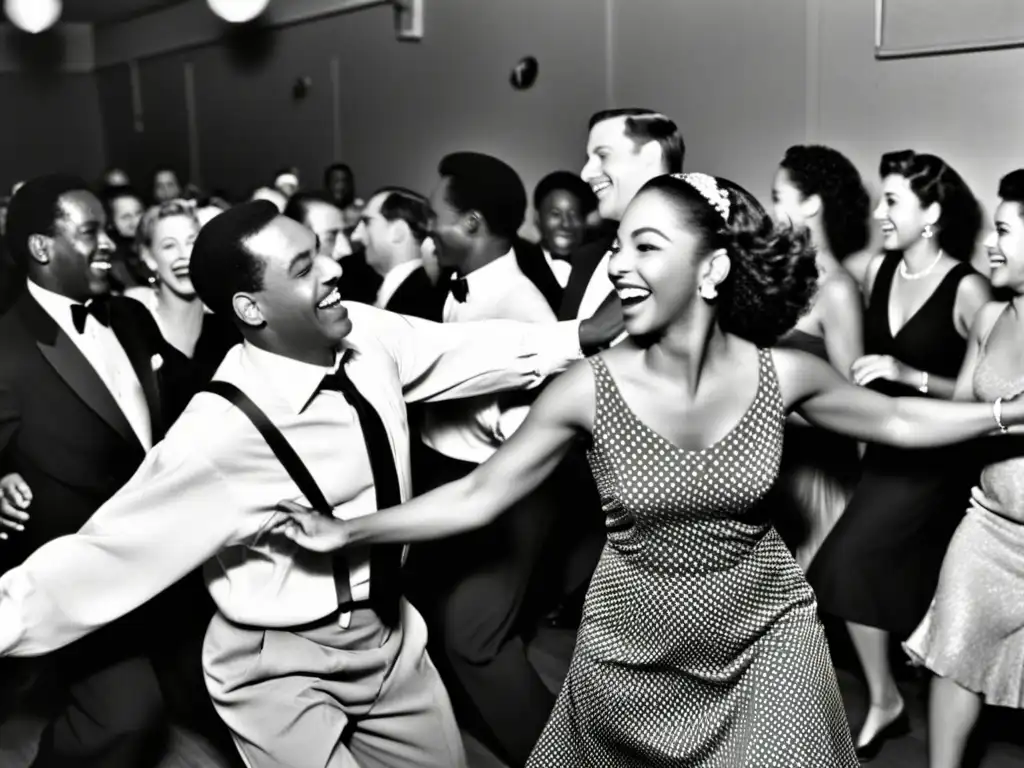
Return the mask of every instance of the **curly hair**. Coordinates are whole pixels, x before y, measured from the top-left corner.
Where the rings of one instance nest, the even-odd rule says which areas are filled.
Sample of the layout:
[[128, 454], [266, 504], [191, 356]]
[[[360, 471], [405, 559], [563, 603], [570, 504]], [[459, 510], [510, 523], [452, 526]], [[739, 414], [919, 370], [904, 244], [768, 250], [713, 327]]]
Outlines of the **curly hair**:
[[735, 183], [716, 177], [717, 187], [728, 195], [730, 203], [727, 221], [696, 188], [676, 175], [664, 175], [651, 180], [640, 191], [657, 191], [669, 199], [701, 237], [703, 254], [724, 248], [731, 262], [729, 274], [718, 287], [718, 321], [723, 330], [748, 340], [760, 347], [770, 346], [793, 327], [801, 315], [809, 309], [817, 288], [818, 274], [814, 249], [806, 232], [777, 227], [762, 207], [750, 193]]
[[870, 237], [869, 221], [871, 208], [869, 195], [855, 166], [841, 153], [827, 146], [815, 145], [795, 145], [788, 148], [779, 166], [786, 171], [790, 181], [805, 198], [816, 194], [821, 200], [824, 232], [834, 255], [841, 260], [864, 249], [868, 244]]
[[883, 179], [893, 174], [906, 178], [911, 188], [924, 208], [936, 202], [940, 207], [941, 212], [936, 226], [938, 243], [941, 249], [956, 260], [967, 261], [972, 257], [982, 225], [982, 214], [980, 206], [972, 192], [959, 174], [939, 157], [928, 154], [918, 154], [910, 149], [883, 154], [878, 172]]

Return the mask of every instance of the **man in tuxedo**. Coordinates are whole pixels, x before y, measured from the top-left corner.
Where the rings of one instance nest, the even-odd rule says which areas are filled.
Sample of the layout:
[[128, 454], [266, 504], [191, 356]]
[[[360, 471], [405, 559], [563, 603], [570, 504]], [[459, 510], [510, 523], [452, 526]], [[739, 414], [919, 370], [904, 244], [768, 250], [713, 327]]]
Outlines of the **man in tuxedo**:
[[[587, 148], [588, 160], [580, 175], [597, 197], [599, 214], [607, 220], [619, 221], [628, 205], [639, 190], [648, 180], [663, 174], [681, 172], [685, 153], [685, 143], [674, 122], [664, 115], [647, 109], [628, 108], [597, 112], [590, 120]], [[559, 313], [561, 319], [589, 317], [614, 292], [607, 270], [609, 256], [608, 252], [614, 237], [597, 239], [573, 254], [571, 275], [565, 290]]]
[[561, 288], [565, 288], [569, 280], [572, 254], [583, 244], [586, 232], [586, 220], [596, 208], [596, 199], [589, 185], [576, 174], [566, 171], [556, 171], [544, 177], [535, 188], [533, 198], [535, 221], [540, 237], [540, 243], [545, 259], [555, 276]]
[[365, 251], [366, 262], [382, 279], [375, 303], [377, 307], [398, 313], [435, 321], [441, 321], [445, 291], [435, 286], [423, 265], [422, 252], [423, 243], [429, 233], [430, 207], [426, 198], [410, 190], [397, 187], [387, 187], [372, 195], [363, 210], [360, 221], [352, 235], [353, 243], [362, 245]]
[[[527, 657], [525, 635], [539, 620], [535, 599], [541, 562], [551, 526], [558, 516], [552, 486], [548, 482], [517, 505], [517, 510], [481, 530], [442, 541], [417, 544], [410, 554], [407, 579], [414, 602], [422, 611], [430, 630], [432, 653], [446, 682], [459, 720], [515, 768], [525, 764], [555, 701]], [[515, 236], [526, 212], [527, 195], [517, 172], [497, 158], [465, 151], [444, 157], [439, 166], [440, 180], [430, 199], [438, 262], [454, 274], [444, 306], [444, 323], [456, 325], [500, 317], [551, 326], [556, 317], [547, 297], [520, 267], [522, 242]], [[426, 407], [422, 437], [426, 448], [416, 492], [425, 491], [468, 474], [487, 459], [516, 430], [528, 413], [529, 401], [521, 397], [488, 395]]]
[[[82, 179], [52, 175], [29, 181], [14, 195], [9, 212], [7, 238], [10, 254], [28, 283], [13, 307], [0, 320], [0, 476], [4, 476], [4, 541], [0, 541], [0, 571], [9, 571], [46, 543], [75, 531], [131, 477], [161, 433], [158, 392], [152, 357], [158, 342], [158, 333], [147, 310], [130, 299], [106, 298], [113, 245], [105, 230], [105, 210]], [[153, 669], [144, 654], [145, 622], [136, 614], [107, 626], [102, 632], [51, 655], [43, 666], [58, 711], [43, 733], [35, 766], [144, 766], [156, 761], [165, 727], [162, 700]], [[31, 488], [30, 504], [17, 491]]]
[[343, 559], [301, 551], [275, 532], [282, 499], [312, 504], [323, 514], [345, 517], [369, 514], [407, 499], [411, 492], [406, 401], [438, 401], [537, 385], [578, 358], [580, 345], [592, 345], [619, 332], [613, 318], [539, 326], [510, 322], [442, 325], [341, 301], [339, 263], [318, 250], [315, 235], [264, 200], [226, 210], [203, 227], [192, 250], [191, 278], [199, 296], [212, 311], [234, 318], [245, 340], [228, 353], [208, 390], [197, 395], [127, 484], [73, 534], [50, 542], [0, 578], [0, 656], [34, 656], [63, 646], [125, 615], [204, 562], [208, 589], [219, 609], [206, 635], [203, 663], [210, 696], [250, 768], [458, 768], [466, 763], [446, 694], [425, 651], [426, 634], [421, 617], [399, 594], [401, 548], [384, 547], [345, 553]]

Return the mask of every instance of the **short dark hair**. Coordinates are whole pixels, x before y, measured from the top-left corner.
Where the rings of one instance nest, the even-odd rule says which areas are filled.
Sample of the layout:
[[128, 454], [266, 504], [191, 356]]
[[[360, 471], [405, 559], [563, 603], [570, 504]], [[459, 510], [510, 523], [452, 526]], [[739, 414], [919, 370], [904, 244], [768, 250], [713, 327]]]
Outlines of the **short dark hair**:
[[6, 230], [6, 240], [11, 259], [20, 270], [27, 271], [32, 259], [28, 243], [30, 235], [39, 234], [50, 236], [54, 234], [54, 224], [60, 214], [59, 201], [64, 194], [79, 191], [89, 191], [89, 184], [83, 179], [72, 175], [54, 174], [34, 178], [23, 184], [13, 196], [8, 207]]
[[941, 211], [937, 226], [937, 240], [941, 249], [954, 258], [963, 261], [969, 260], [973, 255], [982, 224], [981, 208], [972, 192], [959, 174], [941, 158], [928, 154], [918, 154], [910, 149], [883, 154], [878, 171], [883, 179], [890, 175], [898, 175], [907, 179], [911, 189], [925, 208], [935, 202], [939, 204]]
[[[113, 212], [114, 201], [125, 198], [133, 198], [139, 201], [139, 203], [145, 207], [145, 199], [131, 185], [108, 185], [102, 189], [99, 196], [107, 213], [108, 219], [112, 219], [114, 211]], [[112, 223], [112, 221], [108, 221], [108, 225]]]
[[793, 184], [805, 198], [817, 194], [822, 202], [822, 219], [825, 235], [835, 256], [842, 259], [865, 248], [870, 240], [869, 222], [871, 208], [870, 199], [857, 169], [843, 154], [827, 146], [813, 145], [797, 145], [789, 148], [780, 164]]
[[534, 211], [539, 211], [543, 202], [548, 195], [557, 190], [565, 191], [573, 195], [578, 199], [585, 216], [597, 208], [597, 199], [590, 186], [577, 174], [567, 171], [555, 171], [543, 177], [534, 189], [533, 200]]
[[286, 217], [305, 225], [311, 204], [316, 203], [322, 203], [336, 207], [336, 204], [332, 201], [323, 193], [312, 191], [299, 191], [289, 199], [282, 213]]
[[429, 234], [431, 213], [429, 201], [423, 195], [403, 187], [386, 187], [376, 191], [373, 196], [384, 195], [380, 207], [380, 215], [389, 222], [400, 219], [406, 223], [417, 242], [422, 243]]
[[459, 212], [475, 210], [483, 217], [491, 233], [498, 237], [513, 238], [524, 220], [527, 204], [527, 198], [525, 188], [518, 174], [508, 165], [495, 157], [475, 152], [460, 152], [444, 156], [438, 168], [439, 175], [449, 179], [447, 201]]
[[200, 231], [194, 244], [190, 264], [190, 276], [197, 295], [210, 310], [225, 317], [235, 317], [232, 305], [233, 296], [239, 292], [256, 292], [262, 290], [266, 264], [248, 248], [247, 241], [265, 228], [281, 214], [273, 203], [263, 200], [242, 203], [230, 208], [209, 221]]
[[1024, 169], [1017, 169], [1004, 176], [1000, 181], [998, 189], [998, 196], [1003, 200], [1009, 202], [1014, 202], [1024, 206]]
[[650, 180], [637, 195], [654, 191], [664, 195], [680, 212], [691, 227], [699, 232], [705, 253], [724, 248], [730, 259], [730, 273], [718, 288], [719, 323], [723, 330], [746, 339], [761, 347], [770, 346], [793, 327], [799, 318], [810, 306], [817, 288], [818, 274], [814, 250], [806, 231], [777, 227], [757, 200], [745, 189], [727, 179], [715, 178], [715, 184], [729, 199], [729, 210], [727, 219], [693, 186], [680, 176], [664, 175]]
[[347, 174], [350, 180], [354, 182], [354, 175], [352, 169], [347, 163], [340, 162], [336, 162], [327, 166], [324, 171], [323, 178], [324, 187], [326, 187], [329, 181], [331, 174], [337, 171], [343, 172]]
[[639, 108], [619, 108], [599, 111], [592, 116], [589, 122], [589, 129], [602, 122], [621, 117], [625, 117], [625, 135], [633, 141], [637, 149], [651, 141], [656, 141], [661, 146], [665, 173], [678, 173], [682, 171], [685, 157], [685, 142], [675, 122], [665, 115], [649, 109]]

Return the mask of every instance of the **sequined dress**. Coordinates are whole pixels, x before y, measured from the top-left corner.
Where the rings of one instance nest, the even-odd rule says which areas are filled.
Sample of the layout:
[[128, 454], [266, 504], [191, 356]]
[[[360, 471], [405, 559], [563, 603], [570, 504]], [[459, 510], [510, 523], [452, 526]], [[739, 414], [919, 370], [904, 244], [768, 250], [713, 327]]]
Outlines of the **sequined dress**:
[[[942, 564], [938, 586], [928, 613], [903, 647], [914, 661], [972, 691], [983, 695], [987, 704], [1024, 709], [1024, 517], [1024, 440], [1015, 435], [989, 441], [986, 460], [992, 459], [980, 476], [984, 492], [1007, 508], [1007, 517], [984, 510], [971, 509], [956, 529]], [[976, 400], [992, 402], [997, 397], [1012, 397], [1024, 390], [1024, 376], [1010, 382], [994, 369], [992, 358], [983, 352], [974, 371], [973, 387]]]
[[619, 768], [668, 766], [714, 768], [846, 768], [858, 765], [825, 638], [817, 617], [814, 595], [775, 529], [758, 511], [757, 503], [775, 480], [781, 455], [784, 413], [771, 353], [762, 349], [757, 394], [744, 416], [725, 437], [703, 451], [679, 449], [640, 421], [624, 401], [600, 356], [591, 358], [596, 387], [596, 412], [592, 446], [588, 455], [605, 511], [608, 540], [588, 591], [574, 655], [556, 706], [528, 764], [531, 768]]

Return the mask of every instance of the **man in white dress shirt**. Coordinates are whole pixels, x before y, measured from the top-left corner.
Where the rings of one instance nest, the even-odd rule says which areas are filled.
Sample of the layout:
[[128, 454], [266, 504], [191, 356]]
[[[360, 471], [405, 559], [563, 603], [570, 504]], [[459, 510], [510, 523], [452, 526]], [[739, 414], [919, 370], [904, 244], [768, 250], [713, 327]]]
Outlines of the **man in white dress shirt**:
[[[552, 485], [545, 484], [509, 514], [482, 530], [443, 541], [413, 546], [409, 561], [410, 594], [427, 621], [431, 639], [431, 653], [448, 685], [458, 718], [514, 768], [524, 765], [554, 704], [554, 697], [529, 661], [523, 635], [530, 630], [531, 592], [535, 592], [551, 527], [558, 517]], [[516, 235], [526, 213], [527, 195], [518, 174], [500, 159], [463, 151], [443, 158], [439, 166], [440, 180], [429, 200], [434, 218], [432, 233], [440, 265], [455, 274], [444, 304], [444, 323], [455, 326], [485, 319], [513, 319], [551, 327], [556, 317], [543, 293], [519, 267]], [[517, 430], [529, 411], [529, 402], [519, 394], [506, 392], [425, 406], [422, 439], [427, 448], [416, 471], [418, 493], [469, 474]], [[540, 615], [534, 611], [534, 628]]]
[[[0, 655], [28, 656], [49, 652], [107, 624], [141, 604], [202, 563], [218, 611], [207, 634], [203, 657], [208, 691], [250, 767], [325, 768], [450, 768], [465, 765], [462, 747], [446, 694], [425, 651], [425, 626], [415, 610], [384, 585], [398, 562], [377, 556], [380, 550], [346, 553], [344, 561], [305, 553], [269, 531], [279, 517], [281, 499], [316, 505], [311, 488], [323, 497], [322, 511], [343, 517], [374, 513], [385, 490], [396, 503], [410, 495], [406, 401], [448, 399], [537, 384], [578, 356], [579, 343], [618, 332], [611, 322], [538, 327], [517, 323], [441, 326], [338, 300], [339, 264], [316, 250], [314, 234], [263, 200], [240, 205], [213, 219], [200, 233], [192, 253], [192, 281], [207, 307], [235, 318], [246, 341], [229, 352], [214, 381], [233, 386], [277, 430], [308, 475], [286, 468], [249, 415], [220, 393], [200, 392], [127, 484], [75, 534], [51, 541], [0, 580]], [[384, 455], [371, 444], [373, 433], [385, 436]], [[394, 595], [392, 605], [374, 596]]]

